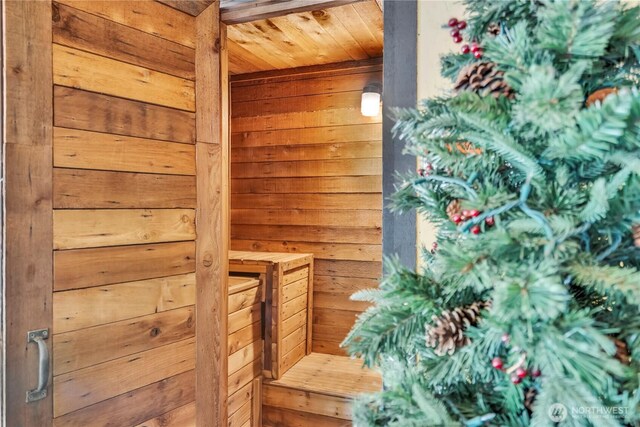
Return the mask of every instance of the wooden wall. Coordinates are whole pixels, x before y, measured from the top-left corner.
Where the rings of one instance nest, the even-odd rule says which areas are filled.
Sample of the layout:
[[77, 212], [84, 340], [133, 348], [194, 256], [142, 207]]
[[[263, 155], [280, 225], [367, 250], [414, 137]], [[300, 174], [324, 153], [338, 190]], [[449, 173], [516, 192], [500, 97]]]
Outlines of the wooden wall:
[[117, 425], [177, 425], [195, 418], [195, 394], [196, 210], [195, 18], [156, 2], [112, 2], [61, 0], [53, 5], [53, 85], [54, 113], [53, 144], [53, 243], [54, 247], [53, 344], [53, 398], [55, 426]]
[[315, 259], [314, 294], [313, 352], [344, 354], [339, 345], [353, 324], [356, 314], [366, 308], [366, 304], [349, 300], [349, 296], [357, 290], [376, 286], [381, 272], [381, 168], [381, 117], [367, 118], [360, 115], [360, 98], [363, 87], [370, 82], [381, 82], [382, 77], [380, 61], [322, 67], [232, 77], [231, 170], [231, 249], [247, 250], [314, 253]]

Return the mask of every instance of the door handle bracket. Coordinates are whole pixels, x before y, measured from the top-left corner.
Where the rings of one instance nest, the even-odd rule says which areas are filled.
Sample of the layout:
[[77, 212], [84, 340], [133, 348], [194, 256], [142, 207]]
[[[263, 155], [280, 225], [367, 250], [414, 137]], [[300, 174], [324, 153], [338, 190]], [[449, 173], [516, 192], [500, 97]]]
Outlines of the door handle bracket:
[[36, 343], [38, 347], [38, 384], [37, 388], [26, 392], [26, 403], [34, 402], [43, 399], [47, 396], [47, 389], [49, 377], [49, 368], [50, 360], [48, 348], [45, 342], [49, 338], [49, 333], [48, 329], [40, 329], [27, 332], [27, 343]]

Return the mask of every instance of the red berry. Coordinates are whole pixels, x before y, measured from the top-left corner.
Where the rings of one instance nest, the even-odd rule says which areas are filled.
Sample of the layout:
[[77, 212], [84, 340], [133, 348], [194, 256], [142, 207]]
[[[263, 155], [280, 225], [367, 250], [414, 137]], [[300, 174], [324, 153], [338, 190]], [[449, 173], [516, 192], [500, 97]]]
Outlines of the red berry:
[[536, 369], [532, 371], [531, 376], [535, 378], [540, 377], [541, 375], [541, 371], [538, 369]]
[[419, 169], [417, 170], [419, 171], [417, 171], [420, 176], [425, 176], [425, 169], [421, 168]]
[[501, 340], [504, 343], [508, 343], [510, 341], [510, 337], [509, 334], [506, 333], [502, 335]]
[[457, 28], [461, 30], [465, 29], [467, 26], [467, 25], [466, 21], [459, 21], [457, 25]]
[[462, 210], [461, 213], [463, 216], [468, 217], [470, 216], [470, 211], [468, 210]]
[[452, 219], [455, 224], [458, 224], [462, 221], [462, 217], [458, 214], [454, 214], [452, 218]]
[[425, 166], [425, 169], [428, 171], [433, 171], [433, 165], [431, 163], [427, 163]]
[[522, 382], [522, 378], [521, 378], [516, 375], [512, 375], [510, 379], [513, 384], [518, 384]]
[[458, 36], [454, 36], [453, 39], [454, 43], [460, 43], [464, 40], [463, 39], [459, 34]]
[[459, 37], [460, 35], [460, 33], [458, 29], [457, 28], [453, 28], [450, 32], [450, 35], [453, 37]]
[[474, 234], [476, 235], [480, 234], [481, 230], [480, 226], [476, 225], [472, 227], [471, 227], [470, 231]]
[[494, 217], [487, 217], [485, 220], [486, 225], [489, 226], [493, 226], [495, 224], [495, 220]]
[[[480, 49], [476, 51], [473, 54], [476, 59], [481, 59], [483, 55], [482, 49], [481, 51]], [[454, 40], [455, 42], [455, 39]]]
[[474, 209], [470, 211], [470, 216], [472, 217], [476, 217], [480, 215], [480, 211]]
[[458, 25], [459, 21], [455, 18], [451, 18], [448, 22], [448, 26], [451, 27], [456, 27]]
[[498, 357], [496, 357], [492, 359], [492, 366], [496, 369], [502, 370], [501, 369], [504, 367], [502, 359]]
[[515, 372], [515, 375], [520, 378], [524, 378], [528, 375], [528, 371], [526, 369], [522, 368], [517, 368]]
[[470, 53], [471, 50], [469, 45], [467, 44], [465, 44], [461, 46], [461, 51], [463, 54], [467, 54]]
[[470, 48], [473, 53], [474, 51], [474, 53], [480, 49], [479, 45], [475, 42], [472, 43]]
[[432, 246], [432, 250], [433, 248], [434, 250], [438, 248], [438, 244], [437, 242], [433, 242]]

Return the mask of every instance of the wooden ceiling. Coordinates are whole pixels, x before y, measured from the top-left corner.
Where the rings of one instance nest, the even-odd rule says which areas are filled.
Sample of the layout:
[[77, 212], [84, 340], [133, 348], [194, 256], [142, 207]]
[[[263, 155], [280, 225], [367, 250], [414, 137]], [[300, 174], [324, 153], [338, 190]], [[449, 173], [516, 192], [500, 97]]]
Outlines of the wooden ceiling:
[[[382, 56], [383, 44], [383, 29], [382, 0], [221, 0], [221, 20], [227, 23], [230, 74], [241, 74], [374, 58]], [[196, 17], [215, 0], [156, 0]]]
[[374, 58], [382, 55], [383, 45], [383, 21], [381, 8], [375, 0], [368, 0], [331, 8], [302, 12], [245, 23], [228, 26], [229, 69], [231, 74], [241, 74], [262, 71]]

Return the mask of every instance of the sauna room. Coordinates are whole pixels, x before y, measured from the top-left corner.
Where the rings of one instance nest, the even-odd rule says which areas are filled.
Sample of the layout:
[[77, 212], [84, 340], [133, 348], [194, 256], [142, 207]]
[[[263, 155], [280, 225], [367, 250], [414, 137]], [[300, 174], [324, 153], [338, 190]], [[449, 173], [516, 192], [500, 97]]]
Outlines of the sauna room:
[[366, 304], [349, 298], [355, 291], [376, 287], [382, 272], [383, 170], [383, 3], [379, 0], [248, 1], [244, 0], [33, 1], [3, 2], [6, 89], [4, 93], [6, 205], [5, 238], [12, 250], [6, 252], [4, 389], [7, 426], [103, 427], [257, 427], [350, 426], [352, 401], [359, 394], [381, 389], [380, 374], [366, 369], [340, 345]]

